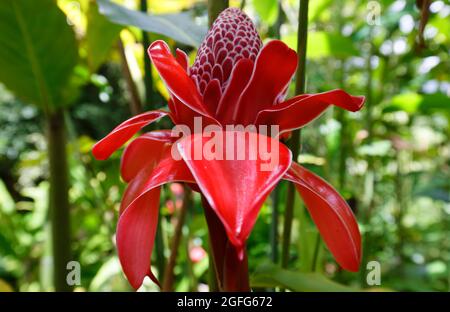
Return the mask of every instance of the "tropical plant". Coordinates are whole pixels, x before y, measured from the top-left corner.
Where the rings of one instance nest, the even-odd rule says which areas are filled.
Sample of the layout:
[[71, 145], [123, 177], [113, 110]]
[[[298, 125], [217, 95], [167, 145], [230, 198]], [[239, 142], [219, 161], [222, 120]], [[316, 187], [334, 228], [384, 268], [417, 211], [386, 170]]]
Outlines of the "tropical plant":
[[[359, 230], [350, 208], [345, 201], [329, 184], [297, 163], [293, 163], [289, 149], [276, 139], [283, 134], [306, 125], [332, 104], [351, 111], [358, 111], [362, 106], [364, 97], [352, 97], [340, 89], [315, 95], [303, 94], [284, 101], [288, 85], [297, 67], [297, 54], [278, 39], [270, 42], [262, 48], [260, 39], [250, 19], [238, 9], [230, 8], [220, 14], [202, 43], [193, 66], [189, 67], [187, 55], [178, 49], [176, 58], [172, 56], [168, 47], [163, 41], [155, 41], [148, 49], [149, 55], [170, 93], [169, 112], [153, 111], [136, 116], [122, 123], [93, 147], [93, 154], [98, 159], [106, 159], [141, 129], [165, 116], [169, 116], [175, 124], [188, 128], [181, 130], [185, 137], [180, 139], [170, 131], [160, 130], [149, 132], [135, 139], [124, 152], [121, 164], [121, 177], [129, 183], [121, 205], [121, 214], [117, 228], [118, 252], [124, 271], [133, 287], [138, 288], [146, 275], [156, 280], [150, 269], [150, 262], [157, 225], [159, 202], [159, 187], [163, 184], [176, 181], [188, 183], [195, 190], [201, 193], [211, 238], [217, 277], [221, 290], [249, 290], [245, 245], [264, 201], [279, 180], [283, 178], [295, 183], [329, 249], [344, 268], [353, 271], [358, 271], [361, 255]], [[218, 160], [196, 159], [196, 146], [203, 152], [212, 141], [219, 153]], [[268, 137], [260, 132], [276, 124], [278, 133], [270, 133], [275, 139]], [[228, 158], [229, 153], [241, 152], [240, 147], [245, 155], [242, 159]], [[263, 145], [268, 146], [269, 158], [265, 158], [258, 149]], [[219, 128], [213, 139], [209, 129], [212, 124]], [[241, 127], [247, 131], [228, 130], [230, 126]], [[249, 132], [249, 127], [253, 126], [256, 132]], [[172, 144], [181, 155], [181, 161]], [[251, 153], [258, 156], [253, 160]]]

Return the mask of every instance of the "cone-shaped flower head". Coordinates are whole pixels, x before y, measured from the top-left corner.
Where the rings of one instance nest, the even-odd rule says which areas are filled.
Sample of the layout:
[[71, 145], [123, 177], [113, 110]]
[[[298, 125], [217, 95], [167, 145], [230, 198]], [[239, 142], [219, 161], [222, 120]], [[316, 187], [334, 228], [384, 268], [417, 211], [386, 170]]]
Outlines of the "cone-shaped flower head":
[[229, 83], [230, 77], [232, 70], [239, 60], [244, 59], [249, 59], [254, 62], [262, 46], [262, 43], [257, 31], [250, 18], [240, 10], [236, 8], [228, 8], [222, 12], [213, 24], [206, 36], [199, 49], [194, 63], [190, 70], [190, 75], [197, 84], [199, 91], [203, 95], [207, 86], [213, 79], [217, 79], [223, 92]]

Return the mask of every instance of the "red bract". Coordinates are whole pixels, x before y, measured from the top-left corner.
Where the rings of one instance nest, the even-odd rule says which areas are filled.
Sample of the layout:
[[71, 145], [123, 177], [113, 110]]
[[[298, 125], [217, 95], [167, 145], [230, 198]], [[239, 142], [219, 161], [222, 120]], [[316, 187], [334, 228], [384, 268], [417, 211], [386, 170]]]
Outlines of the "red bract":
[[[127, 120], [94, 146], [93, 153], [97, 159], [105, 159], [147, 125], [167, 115], [177, 124], [188, 126], [193, 133], [180, 139], [171, 136], [168, 130], [153, 131], [142, 135], [132, 141], [122, 155], [121, 174], [124, 180], [129, 183], [122, 200], [121, 213], [117, 228], [118, 254], [125, 273], [132, 286], [138, 288], [146, 275], [155, 278], [149, 268], [158, 217], [160, 186], [175, 181], [188, 183], [204, 197], [207, 218], [214, 244], [213, 248], [219, 280], [239, 290], [239, 279], [232, 279], [233, 265], [246, 260], [245, 243], [254, 225], [263, 202], [281, 178], [293, 182], [304, 201], [327, 246], [343, 269], [358, 271], [361, 255], [361, 238], [354, 215], [344, 199], [325, 181], [292, 160], [291, 151], [277, 139], [253, 132], [225, 131], [225, 125], [278, 125], [281, 133], [303, 127], [321, 114], [328, 106], [333, 105], [351, 111], [358, 111], [362, 106], [365, 98], [352, 96], [341, 90], [335, 90], [318, 94], [303, 94], [284, 101], [288, 85], [297, 68], [297, 54], [280, 41], [274, 39], [262, 47], [261, 41], [250, 19], [238, 9], [231, 8], [223, 11], [202, 43], [193, 67], [189, 68], [187, 55], [178, 49], [175, 58], [164, 41], [155, 41], [148, 49], [149, 56], [170, 93], [169, 112], [157, 111], [145, 113]], [[245, 149], [244, 159], [194, 159], [188, 156], [194, 145], [206, 148], [212, 139], [209, 132], [194, 133], [194, 117], [200, 117], [203, 126], [216, 125], [223, 129], [223, 154], [232, 149]], [[248, 157], [258, 146], [260, 141], [269, 146], [266, 159], [256, 152], [256, 158]], [[272, 158], [277, 158], [270, 170], [261, 170]], [[227, 145], [225, 137], [244, 138]], [[246, 274], [246, 266], [239, 269]]]

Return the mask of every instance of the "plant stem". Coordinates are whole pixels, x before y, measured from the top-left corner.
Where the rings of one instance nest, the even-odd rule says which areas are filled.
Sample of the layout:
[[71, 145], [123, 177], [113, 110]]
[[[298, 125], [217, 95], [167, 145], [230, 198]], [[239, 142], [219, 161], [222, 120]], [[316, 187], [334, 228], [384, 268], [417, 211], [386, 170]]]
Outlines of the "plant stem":
[[214, 273], [217, 290], [223, 290], [223, 264], [225, 256], [225, 250], [227, 246], [228, 239], [224, 228], [222, 223], [213, 210], [204, 196], [202, 194], [202, 205], [204, 209], [205, 218], [207, 223], [209, 235], [209, 244], [210, 248], [209, 261], [210, 266], [209, 270]]
[[[373, 27], [371, 27], [368, 37], [369, 49], [366, 61], [367, 79], [365, 108], [366, 112], [365, 119], [366, 117], [367, 137], [366, 144], [371, 144], [373, 140], [373, 84], [372, 80], [373, 73], [371, 63], [374, 48], [372, 41]], [[362, 219], [365, 226], [368, 226], [372, 212], [375, 206], [374, 187], [375, 189], [375, 174], [374, 161], [373, 157], [369, 155], [367, 158], [368, 167], [365, 179], [364, 202], [365, 213]], [[363, 249], [364, 251], [361, 262], [364, 265], [370, 257], [370, 250], [371, 244], [369, 235], [366, 232], [363, 236]], [[360, 279], [361, 287], [366, 286], [366, 278], [364, 272], [361, 270]]]
[[[296, 94], [301, 94], [305, 93], [305, 88], [306, 74], [305, 76], [306, 60], [307, 32], [308, 22], [308, 0], [300, 0], [299, 11], [299, 18], [297, 38], [297, 47], [299, 62], [296, 74]], [[293, 211], [295, 204], [295, 195], [296, 191], [294, 186], [291, 182], [288, 186], [286, 207], [285, 211], [284, 220], [282, 254], [282, 261], [281, 263], [283, 268], [287, 267], [289, 259], [289, 252], [293, 218]], [[299, 154], [301, 133], [300, 130], [295, 130], [292, 134], [289, 144], [291, 150], [293, 154], [293, 160], [296, 162]]]
[[71, 252], [70, 248], [71, 244], [70, 233], [70, 209], [68, 193], [69, 187], [69, 177], [67, 159], [66, 143], [67, 143], [64, 114], [63, 109], [58, 109], [57, 111], [48, 113], [46, 117], [47, 127], [47, 135], [49, 162], [50, 182], [50, 196], [49, 200], [50, 210], [50, 216], [52, 232], [52, 241], [54, 270], [53, 275], [55, 291], [71, 291], [72, 287], [66, 282], [67, 264], [71, 259]]
[[123, 43], [120, 38], [118, 41], [118, 46], [122, 64], [122, 70], [131, 99], [130, 104], [130, 110], [132, 115], [136, 115], [142, 113], [142, 105], [137, 88], [132, 77], [127, 60]]
[[[341, 127], [339, 133], [339, 144], [340, 142], [338, 169], [338, 187], [341, 192], [345, 190], [346, 180], [347, 175], [346, 172], [346, 161], [348, 153], [350, 146], [348, 130], [348, 124], [345, 112], [343, 109], [336, 109], [336, 117]], [[338, 66], [337, 70], [338, 76], [339, 88], [345, 89], [345, 59], [342, 58], [338, 60]], [[337, 18], [337, 28], [340, 34], [342, 31], [344, 21], [343, 17], [340, 13]], [[345, 5], [343, 0], [335, 1], [335, 9], [339, 10]]]
[[248, 269], [248, 263], [247, 254], [244, 248], [244, 254], [242, 259], [239, 258], [238, 252], [234, 246], [228, 241], [225, 252], [224, 265], [223, 290], [227, 292], [231, 291], [246, 292], [250, 292], [250, 287]]
[[[278, 238], [279, 232], [279, 213], [280, 189], [280, 185], [277, 185], [274, 190], [272, 194], [272, 207], [271, 218], [270, 241], [271, 247], [270, 256], [273, 263], [277, 263], [279, 258], [279, 236]], [[278, 1], [278, 7], [279, 11], [274, 27], [274, 34], [276, 39], [280, 39], [280, 30], [282, 23], [283, 18], [283, 14], [281, 5], [281, 1]]]
[[208, 243], [209, 248], [208, 249], [208, 269], [209, 267], [208, 274], [208, 281], [209, 291], [212, 292], [218, 292], [220, 289], [216, 271], [216, 265], [214, 261], [213, 248], [213, 244], [211, 238], [211, 236], [209, 236]]
[[240, 9], [243, 10], [246, 4], [246, 0], [242, 0], [240, 5]]
[[[142, 43], [145, 51], [144, 56], [144, 74], [145, 96], [145, 104], [150, 105], [150, 109], [155, 108], [153, 104], [153, 82], [151, 64], [150, 59], [147, 54], [146, 51], [150, 44], [150, 40], [149, 35], [146, 31], [142, 31]], [[140, 8], [141, 12], [147, 13], [148, 9], [148, 5], [147, 0], [140, 0]]]
[[278, 237], [279, 209], [280, 187], [281, 186], [277, 186], [274, 190], [272, 194], [272, 207], [271, 218], [270, 239], [271, 249], [270, 256], [273, 263], [278, 263], [279, 253], [278, 249], [279, 241]]
[[178, 253], [179, 247], [181, 242], [183, 225], [184, 225], [188, 209], [192, 206], [192, 192], [189, 187], [185, 187], [184, 190], [185, 193], [183, 203], [178, 216], [174, 234], [172, 241], [171, 247], [170, 256], [167, 263], [164, 274], [164, 281], [162, 287], [162, 291], [173, 291], [174, 274], [174, 270]]
[[397, 236], [398, 240], [397, 243], [396, 250], [398, 254], [400, 262], [400, 275], [404, 274], [403, 265], [405, 261], [405, 256], [403, 250], [405, 239], [405, 229], [403, 225], [403, 218], [407, 211], [407, 200], [405, 182], [406, 179], [404, 179], [405, 173], [404, 171], [405, 155], [407, 152], [397, 148], [396, 153], [397, 153], [396, 157], [397, 167], [396, 174], [394, 180], [394, 184], [396, 196], [397, 204], [397, 210], [395, 214], [395, 220], [397, 227]]
[[312, 262], [311, 269], [312, 272], [315, 272], [317, 268], [317, 263], [318, 261], [321, 243], [321, 238], [319, 233], [316, 234], [316, 239], [314, 245], [314, 249]]
[[236, 249], [229, 241], [224, 226], [205, 198], [202, 195], [202, 202], [204, 209], [205, 217], [208, 225], [210, 246], [212, 257], [210, 257], [210, 263], [214, 263], [214, 268], [218, 289], [222, 291], [250, 291], [248, 271], [248, 262], [246, 253], [244, 248], [244, 255], [242, 259], [239, 259]]
[[209, 0], [208, 3], [208, 23], [210, 27], [221, 12], [226, 9], [229, 5], [229, 1], [227, 0]]
[[[341, 126], [339, 133], [340, 139], [339, 138], [340, 143], [338, 169], [338, 186], [340, 191], [342, 192], [345, 190], [347, 173], [346, 166], [346, 161], [351, 144], [350, 140], [348, 121], [346, 117], [346, 112], [342, 109], [337, 109], [336, 114], [336, 118]], [[345, 61], [340, 59], [339, 64], [340, 80], [339, 84], [339, 88], [345, 89], [345, 70], [344, 72]]]
[[159, 211], [158, 219], [159, 221], [157, 225], [157, 230], [155, 240], [156, 260], [156, 264], [158, 271], [158, 279], [160, 280], [164, 280], [165, 262], [166, 264], [164, 253], [165, 250], [164, 245], [163, 233], [161, 215]]

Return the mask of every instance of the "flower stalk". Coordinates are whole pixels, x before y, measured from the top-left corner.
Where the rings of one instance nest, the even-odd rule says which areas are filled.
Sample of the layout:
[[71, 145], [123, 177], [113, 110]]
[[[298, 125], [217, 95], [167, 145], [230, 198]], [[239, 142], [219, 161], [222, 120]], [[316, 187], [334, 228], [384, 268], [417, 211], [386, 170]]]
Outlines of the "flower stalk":
[[[271, 194], [272, 198], [271, 224], [270, 233], [270, 246], [271, 244], [270, 256], [273, 263], [278, 263], [279, 259], [279, 233], [280, 197], [281, 187], [277, 186]], [[279, 40], [281, 36], [280, 30], [283, 20], [283, 15], [281, 1], [278, 1], [278, 14], [277, 19], [274, 26], [274, 37]]]
[[188, 209], [192, 206], [192, 192], [188, 187], [184, 187], [184, 196], [183, 203], [178, 216], [170, 252], [170, 256], [167, 263], [164, 273], [164, 281], [162, 287], [162, 291], [173, 291], [174, 275], [174, 269], [176, 264], [176, 260], [178, 255], [178, 251], [182, 240], [182, 234], [183, 226], [185, 222]]
[[68, 193], [69, 187], [69, 175], [68, 170], [66, 145], [67, 141], [64, 114], [63, 110], [60, 109], [54, 112], [49, 112], [46, 119], [47, 125], [47, 137], [49, 158], [50, 188], [50, 216], [52, 231], [53, 265], [54, 269], [53, 276], [55, 291], [71, 291], [72, 287], [67, 283], [66, 278], [67, 271], [66, 266], [71, 259], [70, 240], [70, 209]]
[[[145, 104], [150, 106], [154, 98], [153, 83], [152, 72], [150, 59], [144, 53], [143, 57], [144, 63], [144, 75], [145, 97]], [[148, 47], [150, 44], [150, 40], [149, 35], [146, 31], [142, 31], [142, 43], [143, 47]], [[147, 0], [140, 0], [140, 11], [147, 14], [148, 6]]]
[[202, 196], [202, 204], [204, 208], [209, 234], [210, 248], [212, 252], [210, 256], [210, 265], [212, 262], [215, 275], [215, 280], [217, 283], [217, 289], [214, 290], [227, 291], [250, 291], [248, 268], [248, 262], [246, 252], [241, 260], [235, 248], [234, 248], [229, 241], [225, 230], [222, 223], [213, 210], [204, 196]]
[[131, 100], [129, 104], [131, 112], [133, 116], [142, 113], [142, 105], [140, 97], [136, 86], [131, 73], [125, 52], [125, 48], [123, 42], [119, 37], [118, 44], [118, 48], [121, 60], [122, 70], [126, 83], [127, 88], [130, 94], [130, 98]]
[[208, 3], [208, 25], [211, 27], [213, 23], [222, 11], [229, 7], [229, 0], [209, 0]]
[[[299, 17], [297, 37], [297, 43], [298, 65], [296, 73], [296, 94], [305, 94], [306, 78], [305, 72], [306, 64], [307, 31], [308, 23], [308, 6], [309, 0], [300, 0], [299, 11]], [[282, 253], [281, 263], [283, 268], [287, 267], [289, 260], [289, 253], [292, 225], [294, 215], [293, 212], [295, 204], [295, 186], [292, 184], [288, 184], [287, 199], [284, 218]], [[301, 132], [300, 129], [293, 131], [289, 146], [292, 152], [294, 161], [298, 158], [300, 147]]]

